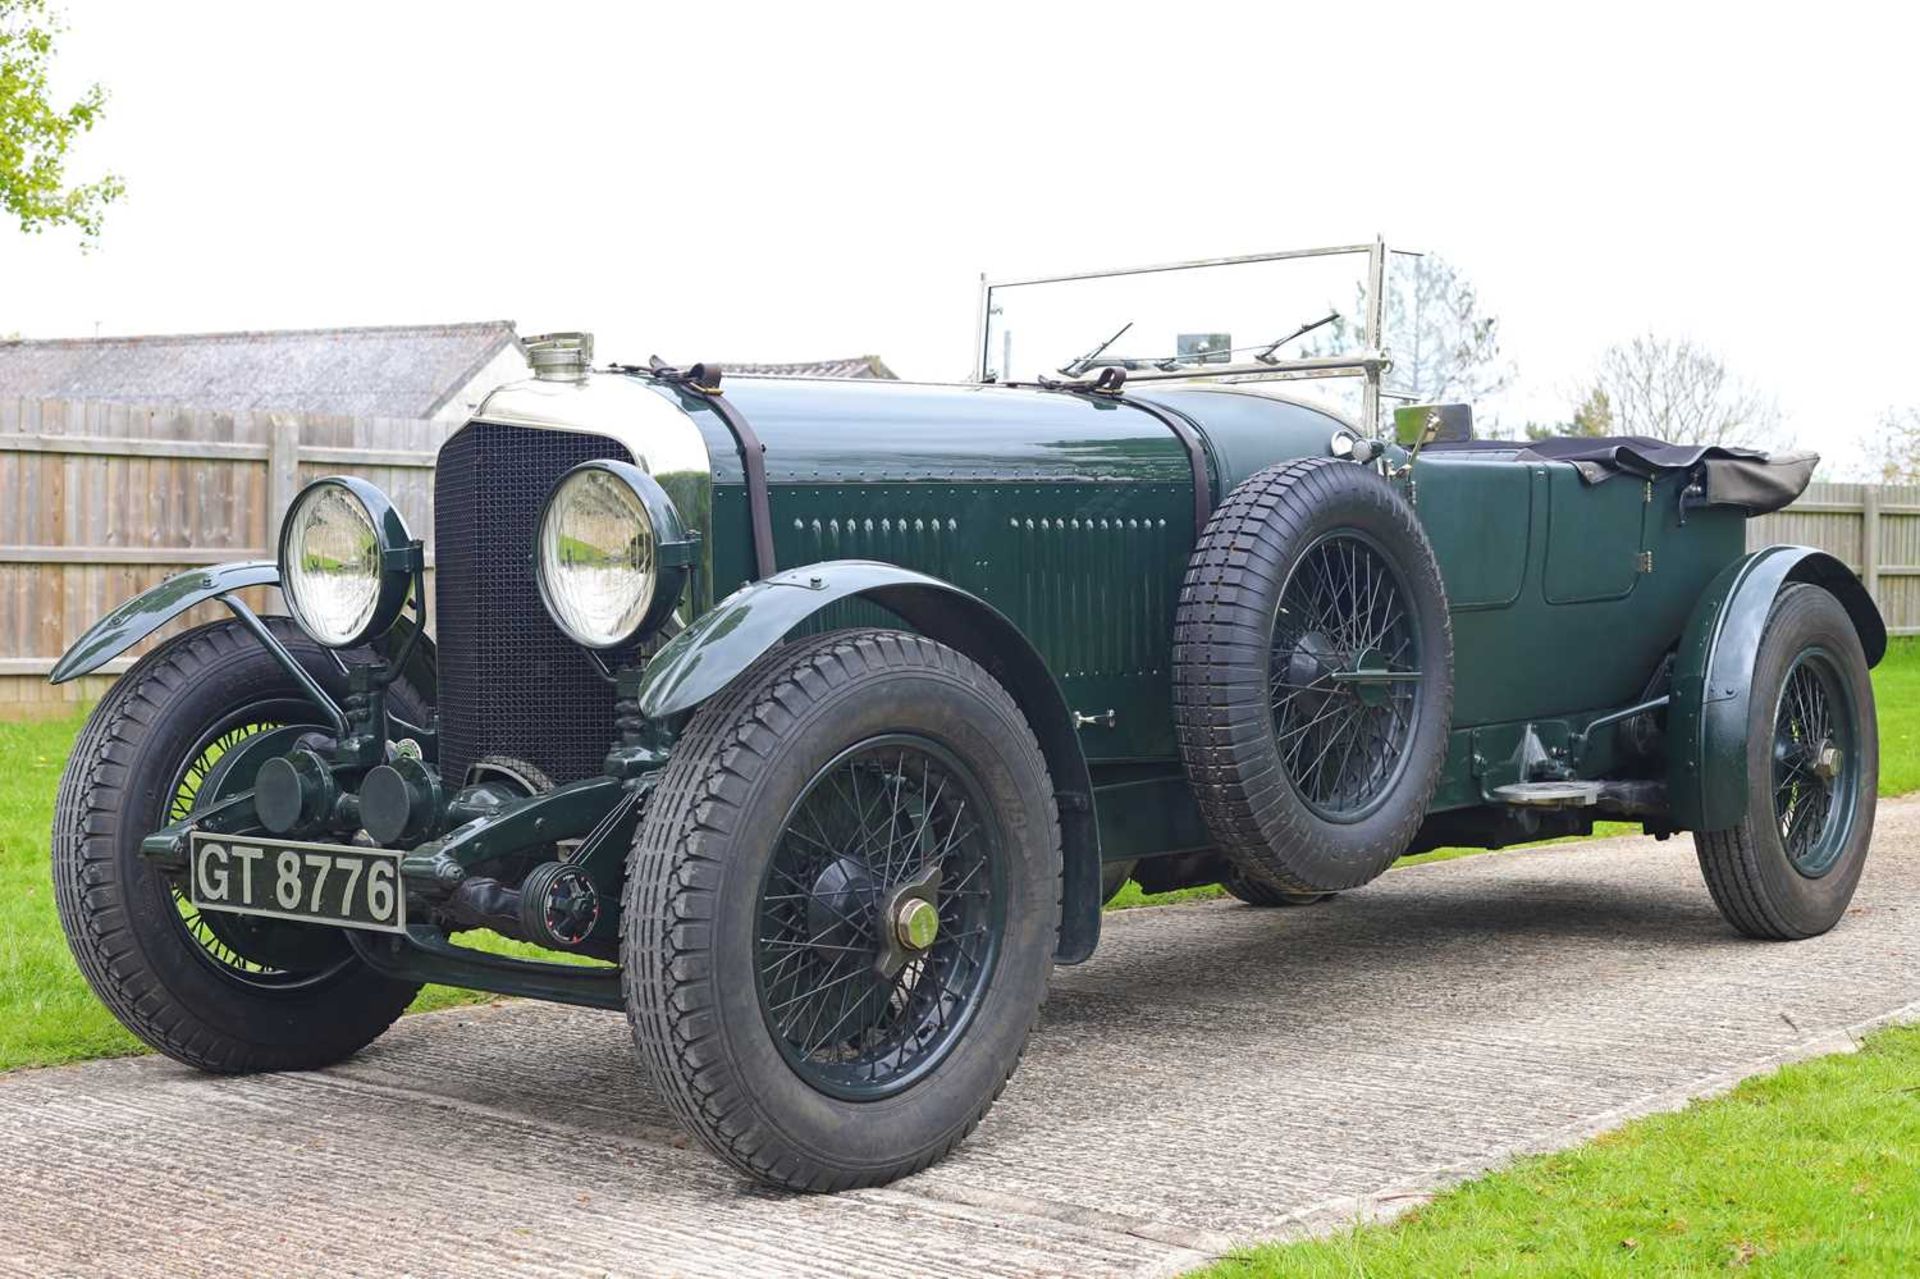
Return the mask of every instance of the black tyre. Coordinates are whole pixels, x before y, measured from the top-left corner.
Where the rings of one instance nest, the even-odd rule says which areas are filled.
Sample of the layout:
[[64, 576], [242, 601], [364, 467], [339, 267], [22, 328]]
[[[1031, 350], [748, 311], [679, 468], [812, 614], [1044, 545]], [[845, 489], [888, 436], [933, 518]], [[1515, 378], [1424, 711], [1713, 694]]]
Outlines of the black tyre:
[[794, 1190], [827, 1191], [882, 1183], [931, 1165], [975, 1127], [1016, 1067], [1044, 998], [1061, 914], [1060, 840], [1051, 780], [1030, 728], [1009, 695], [973, 662], [936, 642], [895, 631], [857, 630], [825, 634], [776, 649], [695, 713], [667, 765], [635, 842], [626, 889], [623, 947], [629, 1014], [638, 1053], [677, 1117], [718, 1155], [757, 1179]]
[[1275, 888], [1261, 881], [1236, 872], [1221, 881], [1221, 887], [1230, 895], [1248, 905], [1265, 908], [1306, 906], [1316, 904], [1331, 897], [1331, 893], [1301, 893]]
[[[75, 746], [58, 791], [52, 843], [52, 868], [57, 911], [78, 966], [102, 1002], [130, 1031], [159, 1051], [196, 1068], [224, 1073], [310, 1068], [341, 1061], [378, 1036], [406, 1008], [418, 986], [382, 978], [358, 962], [339, 929], [194, 911], [183, 891], [184, 880], [159, 871], [138, 851], [143, 836], [191, 812], [221, 755], [252, 734], [276, 727], [321, 723], [297, 685], [252, 636], [230, 621], [185, 632], [140, 660], [95, 709]], [[306, 668], [339, 698], [346, 681], [326, 652], [282, 619], [270, 619], [275, 631]], [[419, 698], [396, 686], [392, 700], [397, 714], [421, 716]]]
[[1173, 656], [1176, 723], [1181, 751], [1206, 825], [1245, 881], [1288, 893], [1317, 893], [1357, 887], [1381, 874], [1410, 845], [1443, 768], [1452, 704], [1451, 636], [1443, 587], [1433, 553], [1409, 504], [1386, 480], [1366, 467], [1327, 457], [1276, 465], [1239, 484], [1212, 516], [1189, 562], [1177, 613]]
[[1868, 854], [1874, 823], [1878, 776], [1877, 720], [1867, 664], [1855, 628], [1840, 603], [1816, 585], [1788, 586], [1774, 603], [1753, 669], [1747, 742], [1750, 795], [1747, 816], [1737, 827], [1694, 834], [1698, 858], [1711, 895], [1726, 920], [1745, 935], [1761, 939], [1796, 940], [1827, 932], [1841, 919], [1854, 894]]

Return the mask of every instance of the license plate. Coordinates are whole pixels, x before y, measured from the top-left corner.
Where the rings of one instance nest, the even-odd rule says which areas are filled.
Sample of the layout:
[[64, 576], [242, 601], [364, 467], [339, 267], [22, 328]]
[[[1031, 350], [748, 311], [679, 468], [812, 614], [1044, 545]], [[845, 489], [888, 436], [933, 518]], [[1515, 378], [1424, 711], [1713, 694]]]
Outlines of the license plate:
[[400, 875], [401, 854], [396, 851], [195, 833], [192, 839], [189, 900], [200, 909], [269, 917], [376, 931], [405, 932], [405, 891]]

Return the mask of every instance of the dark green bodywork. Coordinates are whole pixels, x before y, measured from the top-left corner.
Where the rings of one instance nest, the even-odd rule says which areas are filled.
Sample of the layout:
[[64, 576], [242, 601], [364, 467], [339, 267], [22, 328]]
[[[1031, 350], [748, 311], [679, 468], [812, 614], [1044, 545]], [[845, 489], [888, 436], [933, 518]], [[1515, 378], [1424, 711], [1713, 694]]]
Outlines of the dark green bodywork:
[[[1565, 750], [1588, 719], [1641, 699], [1712, 577], [1744, 554], [1745, 516], [1733, 508], [1696, 508], [1679, 524], [1680, 473], [1649, 482], [1622, 475], [1589, 485], [1571, 464], [1517, 461], [1515, 454], [1442, 451], [1424, 454], [1414, 468], [1411, 496], [1443, 570], [1454, 633], [1454, 726], [1446, 772], [1433, 806], [1442, 809], [1480, 803], [1494, 786], [1522, 780], [1517, 752], [1529, 724], [1548, 751]], [[1580, 776], [1606, 776], [1614, 769], [1611, 735], [1604, 731], [1579, 761], [1567, 761]]]
[[[1327, 453], [1343, 422], [1319, 410], [1239, 387], [1201, 386], [1129, 391], [1117, 400], [1029, 389], [736, 380], [726, 390], [765, 442], [776, 547], [782, 567], [848, 559], [889, 561], [947, 581], [1003, 612], [1036, 649], [1074, 712], [1113, 719], [1077, 733], [1095, 783], [1103, 857], [1116, 861], [1206, 845], [1172, 739], [1170, 656], [1173, 614], [1193, 537], [1189, 459], [1165, 423], [1127, 401], [1142, 399], [1193, 424], [1204, 442], [1215, 500], [1264, 466]], [[1586, 726], [1649, 695], [1713, 579], [1745, 556], [1745, 512], [1729, 507], [1681, 506], [1682, 474], [1649, 481], [1622, 474], [1591, 484], [1569, 463], [1525, 460], [1514, 450], [1427, 450], [1395, 475], [1424, 524], [1448, 591], [1454, 635], [1454, 726], [1435, 812], [1488, 805], [1494, 787], [1536, 776], [1541, 754], [1563, 775], [1604, 778], [1623, 765], [1619, 720]], [[715, 461], [716, 579], [747, 578], [745, 497], [731, 436], [694, 397], [678, 397], [704, 426]], [[837, 603], [803, 625], [899, 624], [878, 607]]]
[[1750, 728], [1751, 672], [1772, 603], [1786, 584], [1798, 582], [1820, 586], [1835, 595], [1854, 621], [1869, 666], [1877, 665], [1886, 652], [1887, 636], [1883, 620], [1864, 589], [1842, 563], [1826, 553], [1799, 546], [1773, 546], [1726, 565], [1707, 586], [1679, 644], [1674, 677], [1674, 708], [1669, 727], [1669, 752], [1674, 773], [1672, 819], [1683, 828], [1719, 830], [1740, 822], [1748, 808], [1749, 788], [1747, 741]]
[[[1085, 959], [1099, 937], [1100, 863], [1159, 858], [1191, 877], [1219, 876], [1174, 740], [1171, 652], [1180, 586], [1197, 535], [1194, 463], [1175, 426], [1198, 438], [1212, 501], [1272, 464], [1333, 454], [1336, 437], [1359, 434], [1331, 414], [1247, 387], [1168, 385], [1115, 396], [1021, 387], [728, 379], [722, 392], [762, 443], [777, 572], [756, 582], [745, 466], [736, 439], [706, 393], [624, 372], [694, 421], [711, 463], [711, 487], [680, 476], [682, 517], [712, 555], [679, 635], [607, 692], [629, 708], [599, 776], [441, 827], [402, 867], [412, 889], [440, 900], [504, 851], [577, 836], [603, 899], [617, 903], [625, 845], [683, 718], [785, 637], [845, 625], [907, 626], [975, 658], [1021, 703], [1046, 755], [1061, 813], [1066, 881], [1059, 960]], [[1419, 842], [1502, 844], [1541, 833], [1493, 794], [1508, 783], [1548, 778], [1633, 779], [1660, 790], [1644, 820], [1658, 831], [1732, 823], [1745, 796], [1745, 673], [1773, 600], [1788, 581], [1819, 582], [1852, 612], [1872, 662], [1886, 643], [1874, 606], [1844, 565], [1806, 547], [1746, 553], [1743, 510], [1682, 503], [1683, 475], [1587, 481], [1574, 466], [1503, 449], [1431, 447], [1412, 455], [1391, 446], [1374, 464], [1410, 499], [1433, 547], [1449, 598], [1454, 654], [1454, 717], [1440, 784]], [[362, 942], [366, 959], [395, 975], [596, 1005], [615, 1002], [607, 978], [516, 961], [469, 961], [440, 934]], [[74, 646], [55, 677], [83, 675], [196, 603], [278, 578], [273, 565], [241, 564], [183, 574], [119, 609]], [[157, 857], [177, 856], [190, 821], [147, 838]], [[416, 686], [431, 684], [433, 647], [416, 645], [407, 675]], [[236, 797], [220, 828], [250, 820]], [[351, 792], [360, 766], [340, 766], [340, 784]], [[556, 419], [554, 429], [603, 430]]]
[[56, 663], [49, 680], [57, 684], [84, 677], [147, 638], [176, 616], [200, 604], [231, 592], [262, 585], [278, 585], [280, 569], [274, 560], [229, 563], [182, 572], [120, 605], [81, 636]]

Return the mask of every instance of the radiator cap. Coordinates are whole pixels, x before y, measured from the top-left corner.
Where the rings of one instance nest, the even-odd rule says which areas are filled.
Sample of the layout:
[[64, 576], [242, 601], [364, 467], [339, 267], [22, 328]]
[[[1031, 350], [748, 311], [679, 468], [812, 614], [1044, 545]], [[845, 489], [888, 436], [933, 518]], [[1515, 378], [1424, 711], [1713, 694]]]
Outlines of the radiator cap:
[[593, 356], [593, 335], [585, 332], [560, 332], [532, 337], [525, 340], [526, 355], [535, 377], [540, 380], [579, 383], [587, 379]]

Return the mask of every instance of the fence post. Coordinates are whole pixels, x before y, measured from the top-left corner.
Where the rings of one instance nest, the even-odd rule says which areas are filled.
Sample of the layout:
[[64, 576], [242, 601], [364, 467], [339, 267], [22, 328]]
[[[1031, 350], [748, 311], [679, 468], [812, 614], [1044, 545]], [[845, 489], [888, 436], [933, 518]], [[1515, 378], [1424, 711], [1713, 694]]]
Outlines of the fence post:
[[299, 452], [301, 432], [301, 419], [298, 415], [275, 413], [269, 415], [268, 504], [266, 515], [266, 546], [269, 556], [277, 555], [282, 522], [299, 486]]
[[1866, 590], [1877, 606], [1881, 604], [1879, 585], [1881, 563], [1880, 488], [1877, 484], [1863, 487], [1862, 512], [1863, 523], [1862, 544], [1863, 567], [1862, 577]]

